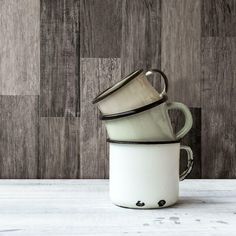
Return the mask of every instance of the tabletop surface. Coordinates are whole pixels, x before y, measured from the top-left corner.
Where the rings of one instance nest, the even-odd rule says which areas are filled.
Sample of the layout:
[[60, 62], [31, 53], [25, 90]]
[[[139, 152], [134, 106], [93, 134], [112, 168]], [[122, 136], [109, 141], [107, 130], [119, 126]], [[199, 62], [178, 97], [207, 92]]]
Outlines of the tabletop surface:
[[108, 188], [108, 180], [0, 180], [0, 235], [68, 235], [99, 235], [103, 236], [110, 235], [158, 235], [168, 235], [172, 236], [179, 235], [229, 235], [231, 236], [236, 235], [236, 180], [186, 180], [180, 183], [180, 195], [179, 202], [174, 206], [167, 208], [151, 210], [139, 210], [121, 208], [114, 205], [109, 201]]

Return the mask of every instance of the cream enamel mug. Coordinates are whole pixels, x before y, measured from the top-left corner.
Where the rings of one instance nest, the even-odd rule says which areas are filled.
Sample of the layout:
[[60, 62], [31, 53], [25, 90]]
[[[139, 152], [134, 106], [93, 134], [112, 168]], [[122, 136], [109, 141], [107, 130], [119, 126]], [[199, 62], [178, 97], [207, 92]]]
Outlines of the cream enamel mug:
[[[187, 106], [181, 103], [173, 102], [166, 102], [168, 97], [164, 95], [160, 100], [139, 108], [125, 112], [108, 115], [101, 115], [100, 119], [104, 120], [106, 128], [109, 138], [113, 140], [130, 141], [169, 141], [178, 140], [184, 137], [188, 132], [191, 128], [193, 122], [191, 113]], [[178, 109], [184, 114], [185, 120], [184, 126], [175, 134], [172, 127], [168, 112], [168, 111], [172, 109]]]
[[[131, 208], [161, 208], [170, 206], [178, 201], [179, 193], [179, 181], [183, 180], [191, 171], [193, 164], [193, 156], [191, 148], [186, 146], [181, 146], [179, 142], [150, 143], [140, 142], [139, 143], [125, 142], [110, 141], [110, 167], [109, 171], [110, 177], [110, 187], [109, 192], [111, 201], [116, 205]], [[185, 171], [179, 175], [179, 168], [180, 150], [186, 150], [188, 158], [188, 163]]]
[[[144, 74], [143, 70], [138, 70], [125, 77], [123, 80], [117, 83], [100, 94], [93, 100], [93, 104], [97, 104], [98, 107], [102, 114], [111, 114], [125, 111], [133, 109], [150, 103], [161, 99], [163, 94], [166, 94], [168, 87], [168, 81], [166, 76], [161, 70], [153, 69], [145, 73]], [[148, 76], [155, 73], [159, 73], [164, 82], [164, 88], [162, 92], [158, 93], [152, 85], [148, 82]]]

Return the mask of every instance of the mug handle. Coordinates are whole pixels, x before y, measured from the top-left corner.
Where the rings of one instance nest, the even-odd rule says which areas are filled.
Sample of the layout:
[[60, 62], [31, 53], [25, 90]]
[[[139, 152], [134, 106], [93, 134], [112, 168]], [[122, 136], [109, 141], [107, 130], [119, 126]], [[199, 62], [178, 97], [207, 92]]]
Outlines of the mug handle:
[[167, 103], [167, 110], [176, 109], [180, 110], [184, 114], [185, 120], [184, 126], [178, 131], [176, 135], [176, 139], [180, 139], [184, 137], [188, 132], [191, 128], [193, 124], [192, 114], [187, 106], [181, 103], [177, 102], [169, 102], [171, 103]]
[[152, 69], [148, 71], [144, 74], [147, 76], [147, 77], [152, 74], [158, 73], [161, 74], [161, 77], [164, 81], [164, 86], [163, 90], [160, 94], [160, 96], [162, 96], [167, 93], [168, 89], [168, 80], [166, 75], [160, 70], [156, 69]]
[[180, 150], [185, 150], [187, 152], [188, 160], [187, 167], [180, 175], [179, 180], [181, 181], [185, 179], [190, 173], [192, 169], [193, 165], [193, 153], [190, 147], [186, 146], [180, 146]]

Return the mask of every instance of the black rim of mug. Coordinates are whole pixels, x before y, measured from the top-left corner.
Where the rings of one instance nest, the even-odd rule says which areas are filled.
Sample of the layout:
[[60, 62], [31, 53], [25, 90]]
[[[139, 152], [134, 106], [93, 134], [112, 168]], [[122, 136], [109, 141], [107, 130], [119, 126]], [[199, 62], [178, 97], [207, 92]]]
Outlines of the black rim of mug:
[[129, 116], [140, 113], [142, 112], [150, 109], [160, 105], [168, 100], [168, 99], [167, 95], [164, 95], [160, 100], [150, 103], [150, 104], [127, 111], [113, 114], [106, 115], [102, 115], [102, 113], [99, 118], [101, 119], [99, 120], [109, 120], [116, 119]]
[[111, 143], [120, 144], [150, 144], [148, 145], [157, 144], [169, 144], [180, 143], [181, 140], [177, 140], [165, 141], [123, 141], [115, 140], [107, 139], [107, 142]]
[[[103, 94], [105, 93], [109, 90], [113, 88], [117, 83], [108, 88], [102, 92], [98, 95], [97, 96], [92, 102], [94, 104], [100, 101], [109, 96], [124, 86], [135, 78], [144, 71], [142, 70], [144, 69], [140, 69], [138, 70], [137, 70], [133, 72], [126, 76], [123, 80], [125, 80], [124, 82], [119, 85], [121, 86], [119, 86], [113, 90], [107, 93], [108, 94]], [[120, 82], [122, 82], [121, 80]]]

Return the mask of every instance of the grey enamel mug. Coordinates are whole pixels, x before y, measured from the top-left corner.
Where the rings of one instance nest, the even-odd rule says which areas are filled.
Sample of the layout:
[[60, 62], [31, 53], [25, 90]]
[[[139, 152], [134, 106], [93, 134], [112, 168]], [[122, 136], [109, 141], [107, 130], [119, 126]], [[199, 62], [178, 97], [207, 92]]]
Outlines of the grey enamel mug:
[[[117, 113], [112, 115], [101, 115], [100, 119], [104, 120], [106, 128], [109, 138], [114, 140], [129, 141], [156, 141], [154, 140], [163, 141], [168, 141], [177, 140], [182, 138], [188, 133], [192, 126], [193, 121], [191, 113], [187, 106], [181, 103], [175, 102], [167, 102], [167, 96], [163, 96], [163, 98], [157, 101], [142, 107], [136, 109], [121, 113]], [[185, 121], [183, 127], [176, 133], [174, 133], [168, 112], [168, 110], [176, 109], [181, 111], [185, 117]]]
[[[153, 69], [146, 72], [145, 74], [142, 69], [133, 72], [122, 80], [111, 87], [104, 91], [100, 94], [93, 100], [93, 104], [97, 104], [98, 108], [104, 115], [117, 113], [122, 112], [140, 107], [161, 99], [164, 94], [166, 94], [168, 87], [168, 81], [166, 75], [161, 71], [157, 69]], [[149, 76], [156, 73], [161, 75], [164, 82], [164, 88], [160, 93], [152, 86], [148, 80]]]

